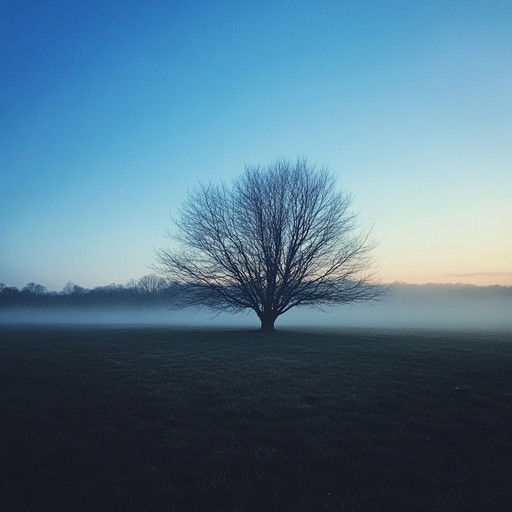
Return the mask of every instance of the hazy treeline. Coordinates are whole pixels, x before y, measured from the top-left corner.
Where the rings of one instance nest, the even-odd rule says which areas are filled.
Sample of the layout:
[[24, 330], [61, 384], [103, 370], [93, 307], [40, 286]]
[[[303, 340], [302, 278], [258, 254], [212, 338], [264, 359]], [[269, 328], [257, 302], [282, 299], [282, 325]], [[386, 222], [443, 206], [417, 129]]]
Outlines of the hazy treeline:
[[[388, 293], [381, 301], [367, 304], [352, 304], [330, 309], [328, 314], [323, 316], [322, 323], [358, 326], [440, 327], [512, 328], [512, 286], [480, 286], [460, 284], [429, 284], [419, 285], [399, 283], [394, 283], [389, 286]], [[308, 321], [309, 311], [301, 311], [299, 321]]]
[[89, 307], [103, 306], [107, 307], [126, 306], [162, 306], [171, 302], [178, 292], [179, 286], [154, 275], [147, 275], [137, 280], [133, 279], [124, 284], [118, 284], [114, 283], [89, 289], [80, 286], [69, 281], [61, 291], [50, 291], [43, 285], [32, 282], [20, 289], [16, 287], [7, 286], [0, 282], [0, 308], [31, 307]]
[[[0, 307], [26, 307], [40, 306], [44, 307], [59, 306], [74, 307], [89, 306], [163, 306], [171, 304], [183, 291], [180, 285], [166, 280], [151, 273], [138, 279], [132, 279], [124, 284], [113, 283], [88, 289], [71, 282], [67, 283], [61, 291], [51, 291], [41, 284], [31, 282], [20, 289], [0, 283]], [[479, 300], [503, 300], [512, 305], [512, 286], [479, 286], [463, 284], [411, 284], [396, 282], [387, 286], [387, 291], [382, 302], [386, 303], [388, 299], [401, 302], [434, 301], [448, 304], [461, 298]]]
[[[184, 292], [178, 285], [150, 274], [138, 280], [131, 280], [124, 284], [113, 284], [87, 289], [69, 282], [61, 291], [49, 291], [41, 284], [31, 283], [20, 289], [0, 284], [0, 322], [85, 323], [131, 323], [199, 326], [232, 325], [254, 326], [258, 321], [254, 314], [220, 314], [208, 309], [187, 308], [178, 311], [172, 306], [179, 302], [180, 294]], [[393, 283], [387, 287], [387, 295], [377, 302], [344, 305], [325, 308], [321, 311], [309, 307], [294, 308], [279, 320], [278, 325], [284, 327], [301, 326], [305, 325], [331, 327], [343, 326], [354, 327], [469, 327], [512, 329], [512, 286], [485, 286], [438, 284], [417, 285], [400, 283]]]
[[396, 282], [390, 285], [390, 289], [399, 294], [412, 298], [417, 297], [428, 298], [437, 297], [443, 297], [447, 299], [461, 297], [472, 297], [480, 299], [485, 298], [500, 298], [512, 300], [512, 286], [491, 285], [487, 286], [481, 286], [466, 284], [411, 284]]

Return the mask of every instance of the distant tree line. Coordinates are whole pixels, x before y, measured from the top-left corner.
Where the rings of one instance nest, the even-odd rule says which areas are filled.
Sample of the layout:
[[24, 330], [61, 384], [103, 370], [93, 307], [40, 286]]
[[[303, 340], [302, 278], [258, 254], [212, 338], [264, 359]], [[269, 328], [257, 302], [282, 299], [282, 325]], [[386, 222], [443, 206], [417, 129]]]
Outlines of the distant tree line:
[[[4, 309], [20, 307], [71, 307], [76, 308], [99, 307], [172, 307], [180, 302], [183, 295], [189, 295], [185, 285], [180, 285], [151, 274], [138, 279], [132, 279], [124, 284], [111, 284], [88, 289], [71, 282], [67, 283], [61, 291], [50, 291], [43, 285], [31, 282], [20, 289], [0, 283], [0, 309]], [[403, 297], [414, 302], [418, 300], [437, 300], [441, 298], [448, 302], [455, 301], [463, 297], [467, 299], [503, 299], [510, 303], [512, 315], [512, 286], [480, 286], [461, 284], [425, 284], [421, 285], [396, 282], [388, 286], [389, 290], [395, 298]]]
[[179, 291], [179, 286], [155, 275], [151, 274], [142, 277], [138, 280], [132, 279], [123, 285], [114, 283], [89, 289], [80, 286], [69, 281], [61, 291], [50, 291], [43, 285], [33, 282], [29, 283], [21, 289], [0, 283], [0, 308], [25, 307], [52, 307], [57, 306], [78, 308], [100, 306], [104, 307], [135, 306], [141, 307], [160, 306], [172, 304], [174, 298]]
[[447, 300], [454, 299], [461, 296], [478, 299], [483, 298], [498, 298], [512, 300], [512, 286], [494, 285], [486, 285], [482, 286], [476, 285], [459, 283], [455, 284], [439, 283], [413, 284], [398, 282], [394, 282], [389, 287], [397, 294], [407, 295], [410, 299], [419, 298], [432, 298], [442, 296]]

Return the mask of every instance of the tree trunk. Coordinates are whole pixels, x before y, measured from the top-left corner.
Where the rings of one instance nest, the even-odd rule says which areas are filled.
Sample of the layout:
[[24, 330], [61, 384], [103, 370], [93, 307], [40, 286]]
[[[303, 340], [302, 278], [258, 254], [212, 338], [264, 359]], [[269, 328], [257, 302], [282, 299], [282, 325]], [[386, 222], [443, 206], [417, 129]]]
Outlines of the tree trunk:
[[260, 316], [261, 324], [261, 330], [265, 332], [270, 332], [274, 330], [274, 325], [276, 318], [276, 316], [272, 313], [264, 313]]

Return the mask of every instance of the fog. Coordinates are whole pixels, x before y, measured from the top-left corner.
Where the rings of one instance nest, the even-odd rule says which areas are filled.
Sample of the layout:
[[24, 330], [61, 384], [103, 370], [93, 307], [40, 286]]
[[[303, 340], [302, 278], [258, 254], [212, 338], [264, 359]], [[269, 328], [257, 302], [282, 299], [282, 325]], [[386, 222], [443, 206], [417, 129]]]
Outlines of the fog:
[[288, 318], [283, 317], [283, 324], [289, 325], [293, 322], [303, 325], [309, 323], [327, 326], [374, 327], [441, 328], [494, 329], [512, 329], [512, 288], [505, 288], [498, 287], [494, 290], [490, 288], [424, 287], [392, 287], [384, 300], [370, 304], [353, 304], [325, 309], [325, 313], [305, 309], [290, 312]]
[[[325, 308], [321, 311], [310, 308], [295, 308], [278, 318], [275, 328], [296, 326], [343, 327], [377, 327], [496, 329], [512, 329], [512, 287], [484, 287], [427, 285], [423, 286], [407, 285], [392, 285], [386, 298], [371, 304], [354, 304]], [[259, 327], [259, 321], [253, 312], [233, 314], [216, 312], [205, 309], [195, 309], [173, 310], [167, 307], [149, 307], [119, 308], [91, 307], [79, 309], [41, 307], [35, 308], [0, 308], [0, 322], [5, 323], [115, 324], [128, 324], [213, 327]]]

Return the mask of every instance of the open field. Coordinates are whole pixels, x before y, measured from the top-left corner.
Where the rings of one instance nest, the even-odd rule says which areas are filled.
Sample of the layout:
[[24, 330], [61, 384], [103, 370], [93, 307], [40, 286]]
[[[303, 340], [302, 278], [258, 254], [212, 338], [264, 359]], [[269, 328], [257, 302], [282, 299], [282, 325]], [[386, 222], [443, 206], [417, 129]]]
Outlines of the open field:
[[0, 326], [0, 510], [11, 511], [341, 511], [493, 511], [508, 510], [512, 499], [512, 332], [501, 333], [400, 330], [280, 330], [268, 336], [251, 330], [209, 330], [154, 327]]

